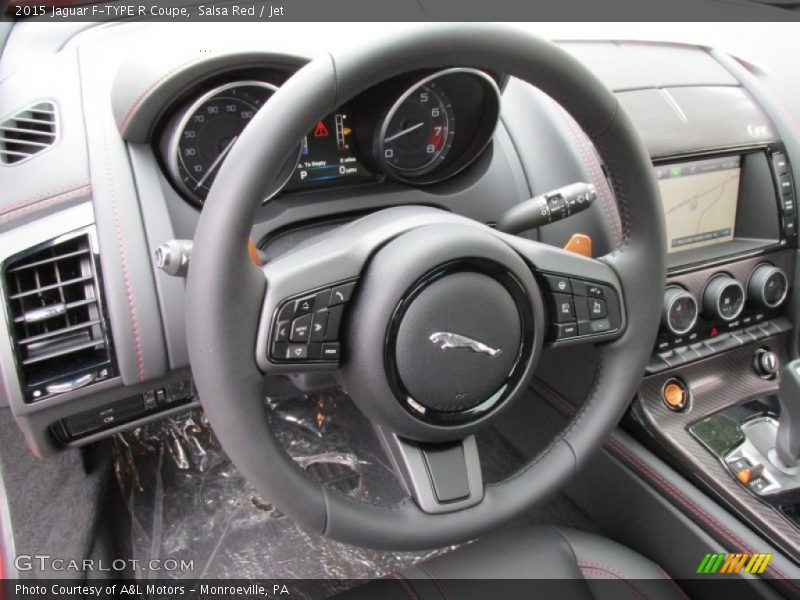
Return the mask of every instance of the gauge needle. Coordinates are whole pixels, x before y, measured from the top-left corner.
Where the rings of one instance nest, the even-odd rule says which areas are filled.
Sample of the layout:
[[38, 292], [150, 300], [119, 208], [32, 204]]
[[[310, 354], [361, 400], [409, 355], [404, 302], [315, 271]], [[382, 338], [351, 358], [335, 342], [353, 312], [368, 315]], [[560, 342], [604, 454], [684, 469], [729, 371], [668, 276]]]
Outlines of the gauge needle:
[[210, 166], [206, 172], [203, 176], [197, 183], [194, 190], [198, 190], [203, 184], [206, 180], [216, 169], [230, 150], [238, 138], [238, 135], [234, 136]]
[[391, 136], [384, 139], [384, 144], [395, 140], [423, 126], [424, 122], [419, 122], [419, 123], [400, 131], [396, 133]]

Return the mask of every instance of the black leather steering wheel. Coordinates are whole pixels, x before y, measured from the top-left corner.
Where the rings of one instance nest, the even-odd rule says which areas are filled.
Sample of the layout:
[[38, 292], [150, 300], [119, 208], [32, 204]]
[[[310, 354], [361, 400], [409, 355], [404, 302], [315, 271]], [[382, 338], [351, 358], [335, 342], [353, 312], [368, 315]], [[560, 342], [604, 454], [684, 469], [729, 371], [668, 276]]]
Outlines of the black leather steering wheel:
[[[315, 59], [287, 81], [250, 123], [229, 154], [212, 187], [196, 233], [187, 289], [187, 321], [190, 358], [199, 396], [219, 440], [236, 465], [261, 493], [303, 527], [340, 541], [399, 550], [433, 547], [468, 540], [504, 525], [565, 484], [598, 449], [620, 419], [640, 381], [656, 335], [665, 280], [665, 239], [662, 210], [648, 155], [613, 94], [581, 64], [553, 44], [515, 29], [478, 25], [425, 27], [416, 34], [384, 38], [382, 42]], [[464, 65], [508, 74], [537, 86], [561, 104], [587, 132], [608, 169], [623, 225], [623, 240], [616, 250], [596, 261], [498, 231], [450, 213], [427, 207], [399, 207], [372, 214], [258, 268], [248, 258], [247, 242], [256, 210], [304, 133], [345, 101], [387, 78], [416, 69], [438, 69]], [[285, 362], [272, 348], [282, 311], [299, 314], [319, 300], [312, 293], [355, 281], [341, 324], [341, 380], [361, 411], [377, 425], [410, 497], [390, 508], [365, 504], [315, 483], [286, 453], [269, 430], [264, 374], [338, 368], [335, 362]], [[613, 331], [596, 331], [571, 342], [596, 344], [600, 364], [588, 397], [563, 432], [516, 474], [499, 484], [483, 486], [473, 434], [517, 401], [529, 384], [546, 335], [541, 273], [551, 273], [600, 286], [617, 318]], [[337, 319], [340, 312], [328, 307], [328, 317]], [[322, 306], [334, 304], [327, 295]]]

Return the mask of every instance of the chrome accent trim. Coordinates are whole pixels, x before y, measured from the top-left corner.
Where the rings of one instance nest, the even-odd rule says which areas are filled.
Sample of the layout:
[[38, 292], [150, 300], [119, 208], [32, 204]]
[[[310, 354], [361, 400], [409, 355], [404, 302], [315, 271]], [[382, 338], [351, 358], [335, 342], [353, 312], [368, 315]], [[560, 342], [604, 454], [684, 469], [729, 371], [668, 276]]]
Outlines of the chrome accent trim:
[[476, 353], [482, 353], [492, 357], [499, 355], [503, 350], [500, 348], [495, 349], [483, 343], [459, 334], [448, 332], [436, 332], [429, 336], [429, 340], [433, 343], [439, 345], [441, 350], [456, 349], [469, 349]]
[[453, 67], [436, 72], [418, 81], [406, 90], [392, 105], [378, 128], [378, 135], [374, 142], [379, 150], [377, 157], [384, 171], [390, 173], [399, 180], [419, 183], [412, 178], [406, 179], [403, 173], [407, 173], [412, 176], [416, 173], [424, 174], [428, 172], [425, 168], [415, 170], [399, 172], [385, 163], [383, 148], [387, 129], [390, 121], [402, 103], [418, 89], [423, 86], [433, 82], [437, 79], [453, 73], [467, 73], [484, 80], [495, 93], [498, 105], [498, 113], [494, 128], [483, 145], [472, 158], [456, 170], [448, 174], [446, 178], [436, 178], [423, 184], [437, 183], [445, 179], [453, 177], [468, 167], [482, 154], [493, 138], [499, 122], [502, 103], [502, 96], [496, 81], [489, 75], [480, 69], [461, 67]]
[[24, 322], [29, 324], [49, 319], [53, 317], [62, 315], [66, 313], [67, 308], [65, 302], [48, 306], [35, 310], [26, 312], [23, 316]]
[[[166, 160], [169, 173], [173, 182], [192, 198], [195, 203], [202, 206], [204, 202], [195, 191], [190, 189], [182, 179], [178, 167], [179, 155], [178, 150], [181, 134], [194, 112], [206, 101], [228, 90], [246, 86], [261, 87], [270, 90], [274, 93], [278, 90], [278, 86], [267, 82], [255, 80], [239, 80], [217, 86], [200, 96], [186, 108], [176, 126], [170, 134]], [[297, 157], [288, 173], [271, 194], [261, 202], [265, 203], [283, 189], [289, 181], [294, 173], [302, 152], [302, 147], [298, 145]]]

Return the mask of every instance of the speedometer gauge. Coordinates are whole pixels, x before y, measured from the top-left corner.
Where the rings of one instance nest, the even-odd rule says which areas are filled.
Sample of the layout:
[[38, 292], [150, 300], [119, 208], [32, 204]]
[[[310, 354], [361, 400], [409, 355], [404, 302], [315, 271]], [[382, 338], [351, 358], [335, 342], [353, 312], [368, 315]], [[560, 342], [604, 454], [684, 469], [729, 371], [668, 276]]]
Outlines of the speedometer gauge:
[[378, 142], [380, 154], [388, 170], [400, 176], [415, 176], [431, 171], [446, 158], [452, 145], [455, 132], [455, 119], [452, 104], [441, 86], [434, 81], [428, 81], [419, 84], [404, 94], [389, 111], [381, 128]]
[[[218, 87], [201, 96], [187, 108], [176, 129], [171, 142], [169, 152], [170, 170], [176, 183], [196, 202], [203, 204], [222, 163], [247, 124], [277, 88], [271, 84], [259, 81], [239, 81]], [[279, 182], [285, 183], [285, 178]]]

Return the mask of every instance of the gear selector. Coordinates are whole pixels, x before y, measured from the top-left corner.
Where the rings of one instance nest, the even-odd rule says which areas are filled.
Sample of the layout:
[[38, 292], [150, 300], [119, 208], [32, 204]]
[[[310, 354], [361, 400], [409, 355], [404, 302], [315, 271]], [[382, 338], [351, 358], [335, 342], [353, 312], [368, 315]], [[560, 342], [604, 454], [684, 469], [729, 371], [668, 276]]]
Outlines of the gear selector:
[[780, 404], [780, 413], [776, 445], [777, 456], [785, 467], [795, 466], [800, 458], [800, 359], [787, 363], [782, 372], [778, 396]]

